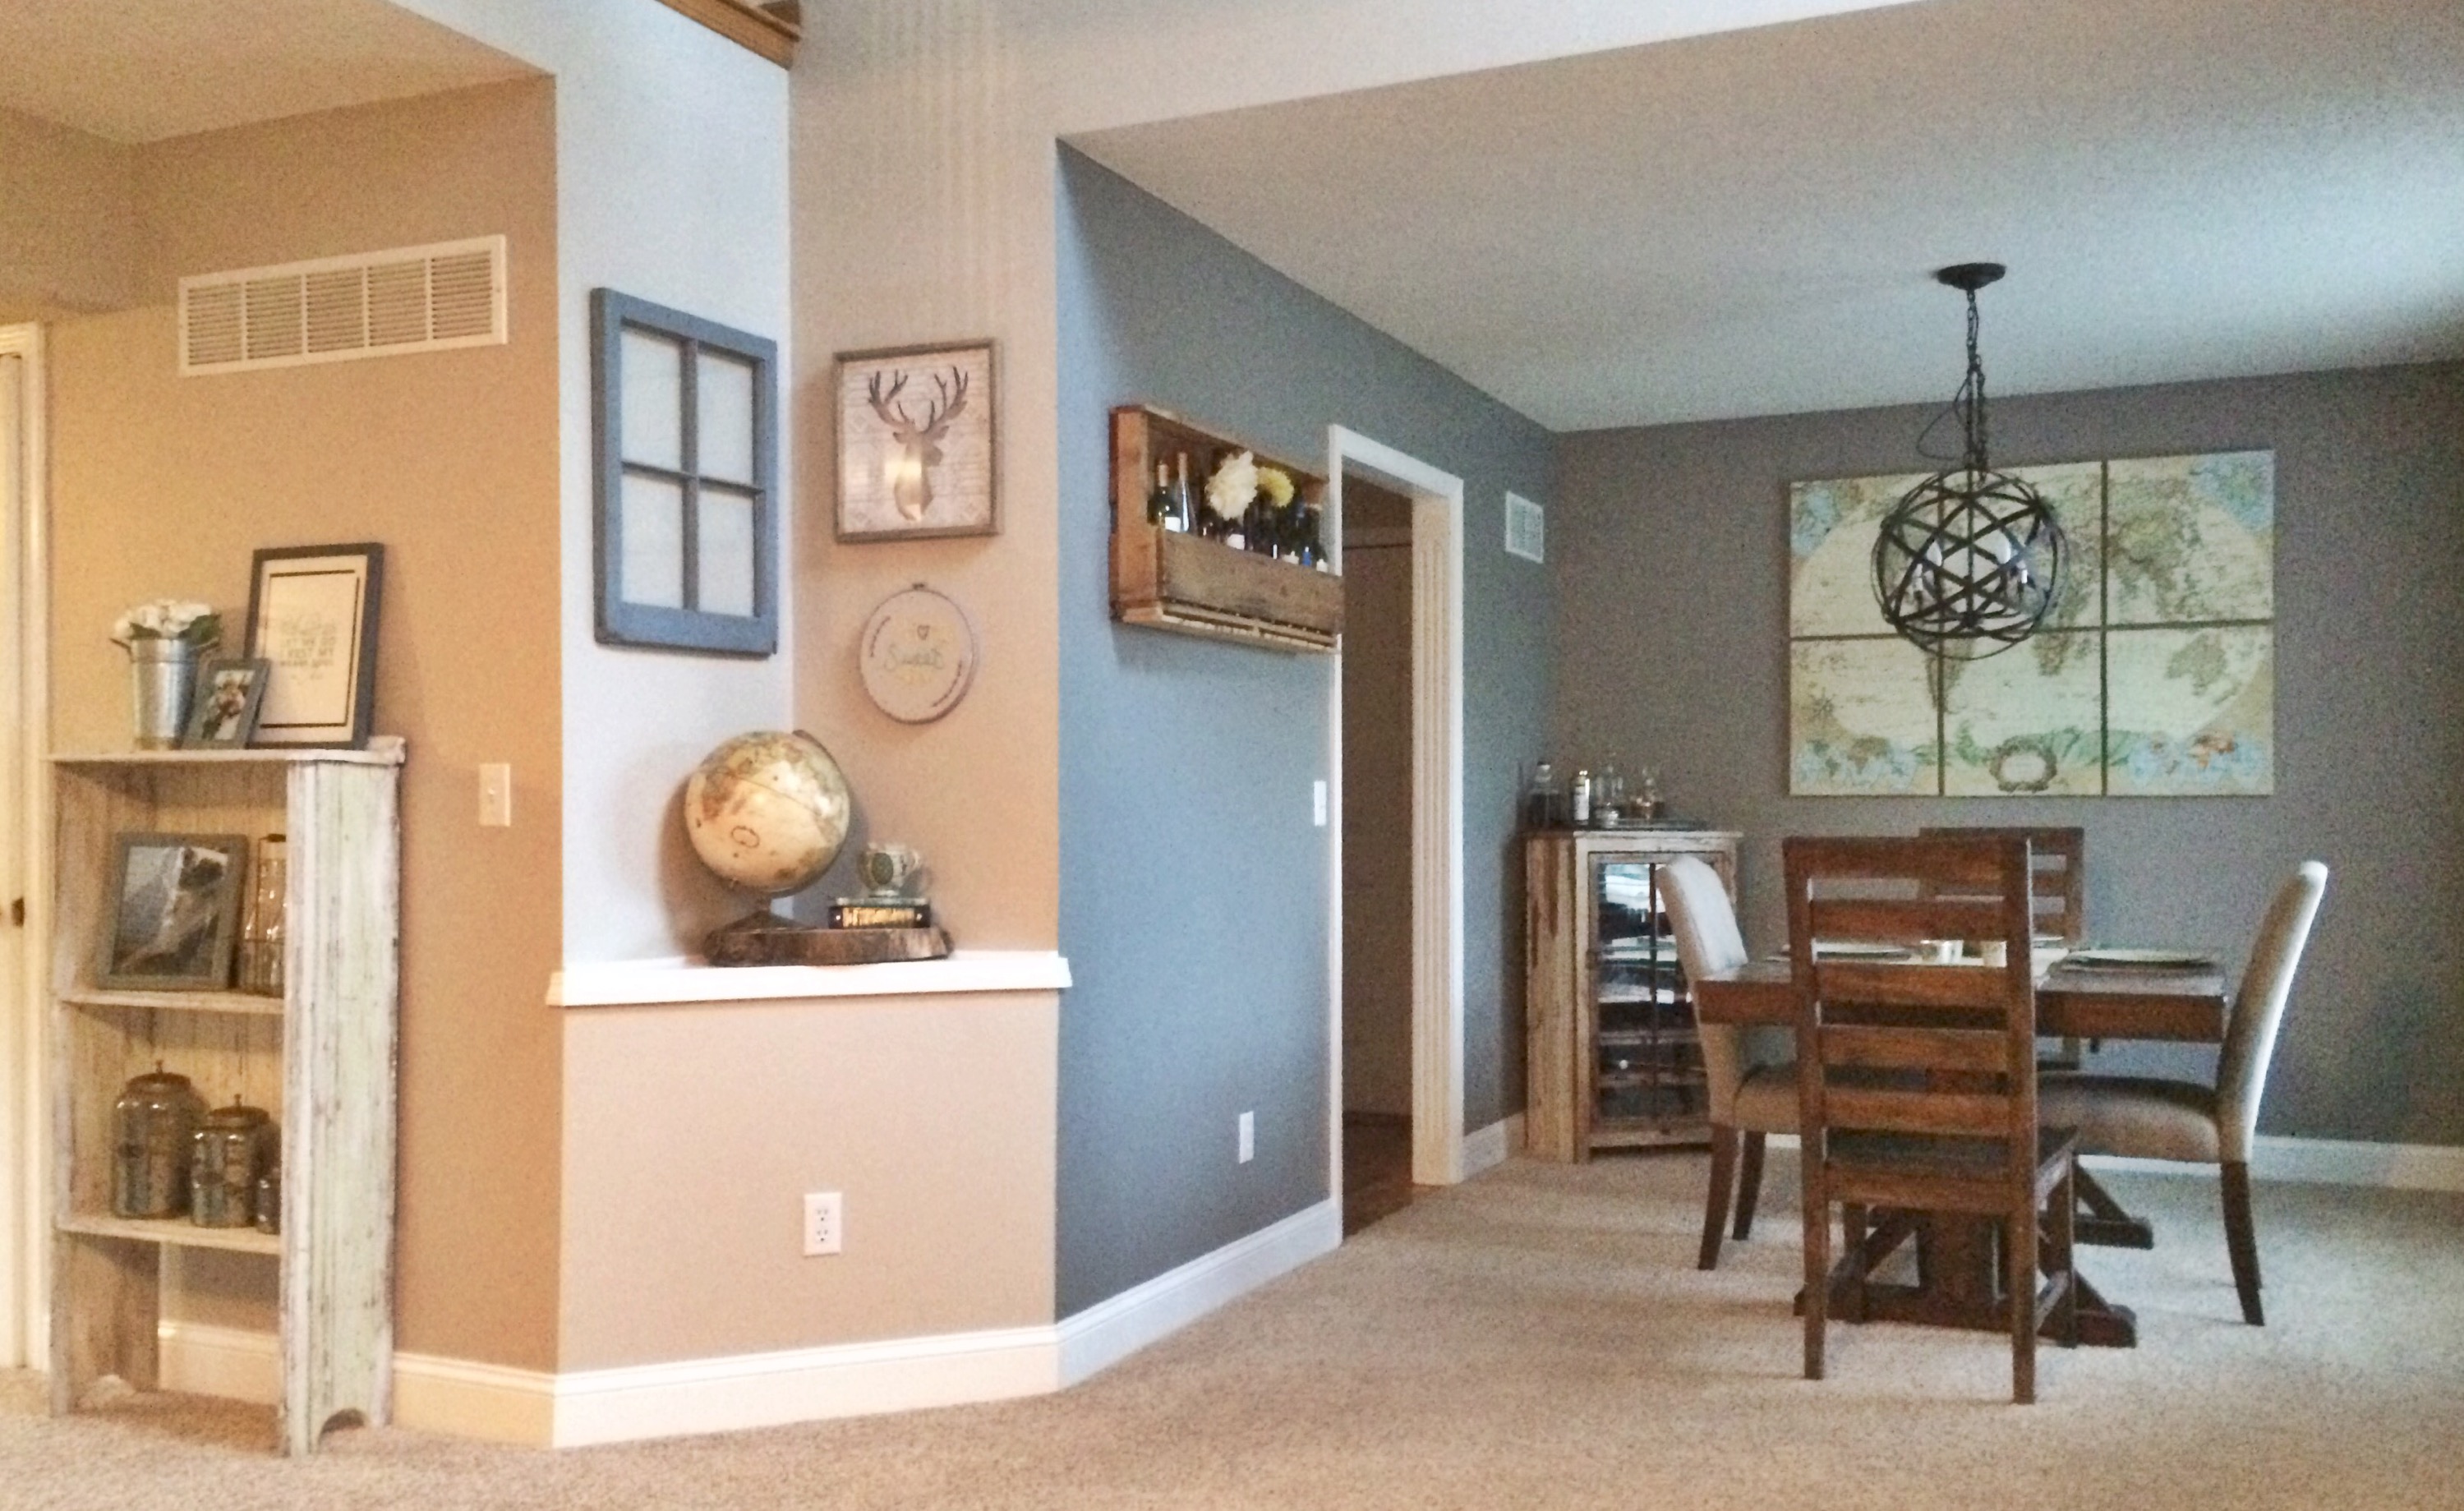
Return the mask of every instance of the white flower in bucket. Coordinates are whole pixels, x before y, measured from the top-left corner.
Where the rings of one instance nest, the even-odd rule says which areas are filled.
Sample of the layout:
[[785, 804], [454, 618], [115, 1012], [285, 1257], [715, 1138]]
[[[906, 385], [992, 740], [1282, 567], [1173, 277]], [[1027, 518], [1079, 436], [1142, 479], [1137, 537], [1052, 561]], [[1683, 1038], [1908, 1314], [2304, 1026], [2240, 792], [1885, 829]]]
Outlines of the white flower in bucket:
[[183, 642], [203, 650], [219, 644], [220, 616], [207, 603], [163, 599], [132, 606], [115, 621], [110, 637], [115, 644], [127, 647], [142, 640], [167, 640]]
[[137, 744], [142, 749], [162, 749], [176, 745], [188, 717], [197, 657], [220, 644], [220, 616], [207, 603], [164, 599], [135, 605], [121, 615], [112, 626], [111, 640], [128, 650], [133, 673], [133, 715]]

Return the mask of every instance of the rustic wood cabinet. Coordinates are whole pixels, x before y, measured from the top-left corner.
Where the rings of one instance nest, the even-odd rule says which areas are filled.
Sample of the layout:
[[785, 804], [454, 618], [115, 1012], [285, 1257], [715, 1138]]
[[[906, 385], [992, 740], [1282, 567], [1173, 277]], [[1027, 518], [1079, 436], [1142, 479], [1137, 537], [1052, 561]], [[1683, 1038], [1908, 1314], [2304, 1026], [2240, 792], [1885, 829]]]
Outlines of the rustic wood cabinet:
[[[402, 741], [379, 739], [366, 750], [172, 751], [54, 757], [54, 909], [49, 1017], [53, 1239], [50, 1389], [55, 1412], [73, 1411], [104, 1375], [143, 1391], [157, 1387], [162, 1275], [168, 1248], [204, 1247], [265, 1256], [278, 1317], [277, 1447], [305, 1454], [338, 1417], [387, 1420], [391, 1371]], [[126, 833], [287, 836], [282, 997], [225, 990], [104, 990], [96, 983], [113, 916], [114, 838]], [[195, 1226], [186, 1217], [152, 1220], [113, 1215], [114, 1104], [126, 1081], [158, 1065], [187, 1076], [209, 1106], [240, 1098], [275, 1115], [283, 1173], [279, 1232]]]
[[1659, 895], [1658, 867], [1678, 856], [1695, 856], [1714, 867], [1734, 896], [1738, 833], [1701, 829], [1546, 830], [1526, 835], [1528, 1095], [1525, 1144], [1533, 1157], [1580, 1162], [1597, 1149], [1705, 1142], [1708, 1135], [1703, 1071], [1691, 1000]]
[[1112, 410], [1111, 579], [1112, 614], [1116, 621], [1289, 651], [1330, 651], [1335, 645], [1343, 625], [1343, 588], [1339, 576], [1163, 528], [1146, 517], [1155, 467], [1187, 457], [1193, 491], [1200, 493], [1216, 458], [1242, 450], [1290, 474], [1300, 496], [1323, 507], [1325, 476], [1157, 408], [1126, 405]]

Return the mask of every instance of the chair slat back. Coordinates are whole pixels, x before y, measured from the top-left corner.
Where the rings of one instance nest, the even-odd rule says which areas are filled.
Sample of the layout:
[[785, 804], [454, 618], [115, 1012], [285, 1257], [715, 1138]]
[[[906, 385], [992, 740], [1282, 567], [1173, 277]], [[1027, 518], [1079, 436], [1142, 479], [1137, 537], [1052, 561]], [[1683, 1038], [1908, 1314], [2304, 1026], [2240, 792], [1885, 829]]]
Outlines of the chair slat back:
[[[1810, 1160], [1827, 1163], [1832, 1132], [1873, 1132], [1996, 1140], [2013, 1180], [2034, 1172], [2036, 1163], [2032, 865], [2028, 839], [2009, 834], [1873, 839], [1789, 839], [1784, 846], [1793, 969], [1798, 998], [1800, 1120]], [[1996, 966], [1881, 961], [1817, 956], [1815, 940], [1951, 938], [2003, 946], [2004, 961]]]
[[2023, 838], [2031, 843], [2033, 902], [2037, 931], [2057, 934], [2069, 946], [2084, 943], [2084, 828], [2076, 826], [1991, 826], [1962, 827], [1935, 826], [1919, 828], [1919, 837], [1969, 836]]

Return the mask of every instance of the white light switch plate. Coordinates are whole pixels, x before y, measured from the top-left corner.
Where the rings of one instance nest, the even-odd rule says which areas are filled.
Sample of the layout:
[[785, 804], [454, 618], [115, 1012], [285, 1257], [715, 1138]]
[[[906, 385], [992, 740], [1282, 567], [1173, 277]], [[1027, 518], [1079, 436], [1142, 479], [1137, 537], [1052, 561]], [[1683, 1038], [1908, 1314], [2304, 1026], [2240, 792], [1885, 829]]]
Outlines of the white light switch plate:
[[1255, 1157], [1254, 1111], [1243, 1111], [1238, 1115], [1237, 1131], [1237, 1162], [1246, 1164]]
[[1313, 781], [1313, 821], [1316, 826], [1325, 827], [1329, 821], [1329, 783], [1323, 779]]
[[506, 827], [511, 825], [512, 804], [512, 782], [510, 763], [482, 763], [479, 767], [479, 822], [481, 826]]

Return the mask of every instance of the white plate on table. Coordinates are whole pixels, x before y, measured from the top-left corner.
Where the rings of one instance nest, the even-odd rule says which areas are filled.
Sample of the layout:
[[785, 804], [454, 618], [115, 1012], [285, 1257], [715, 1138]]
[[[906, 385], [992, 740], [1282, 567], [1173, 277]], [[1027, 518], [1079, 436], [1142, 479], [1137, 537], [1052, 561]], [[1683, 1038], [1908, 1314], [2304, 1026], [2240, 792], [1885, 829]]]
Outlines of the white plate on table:
[[2211, 954], [2179, 950], [2130, 948], [2092, 948], [2072, 951], [2063, 959], [2062, 964], [2107, 970], [2214, 970], [2217, 962]]
[[1815, 945], [1815, 957], [1847, 960], [1903, 961], [1915, 958], [1916, 952], [1906, 946], [1882, 942], [1817, 940]]

